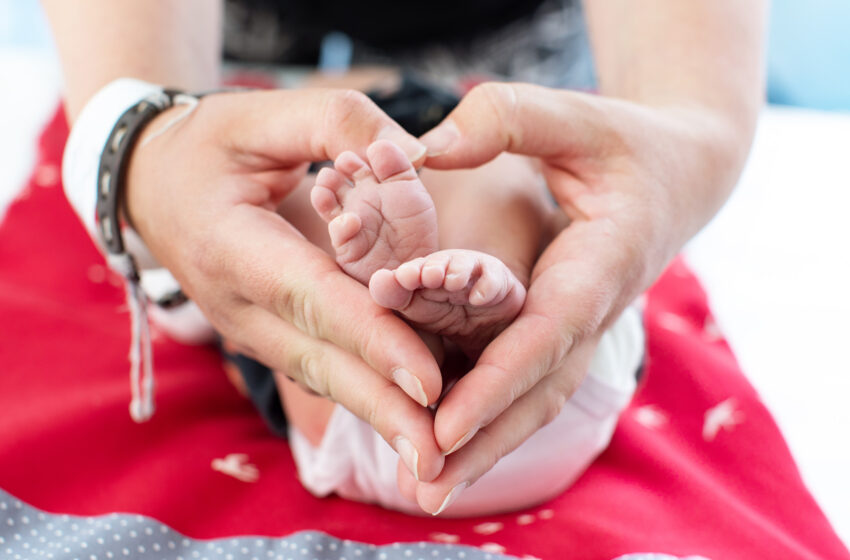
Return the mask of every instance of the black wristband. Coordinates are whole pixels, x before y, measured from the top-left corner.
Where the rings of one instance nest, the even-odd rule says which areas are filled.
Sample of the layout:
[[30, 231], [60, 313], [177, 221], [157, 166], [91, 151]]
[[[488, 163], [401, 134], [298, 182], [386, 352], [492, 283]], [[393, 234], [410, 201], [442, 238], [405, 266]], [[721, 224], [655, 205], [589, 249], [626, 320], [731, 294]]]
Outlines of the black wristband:
[[161, 94], [143, 99], [125, 111], [117, 121], [109, 136], [100, 158], [97, 186], [98, 192], [96, 208], [98, 227], [109, 254], [121, 254], [125, 252], [119, 213], [129, 162], [129, 156], [144, 127], [159, 114], [174, 105], [174, 97], [183, 92], [172, 90], [164, 90]]

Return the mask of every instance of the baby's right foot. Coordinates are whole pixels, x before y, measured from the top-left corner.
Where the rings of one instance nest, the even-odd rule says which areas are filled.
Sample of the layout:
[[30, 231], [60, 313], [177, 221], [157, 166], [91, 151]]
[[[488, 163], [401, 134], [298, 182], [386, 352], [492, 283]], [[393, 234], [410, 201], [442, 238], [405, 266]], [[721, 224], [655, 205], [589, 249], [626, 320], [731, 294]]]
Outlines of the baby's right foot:
[[423, 330], [444, 336], [456, 343], [469, 356], [475, 358], [518, 314], [524, 303], [526, 291], [522, 284], [502, 261], [490, 255], [472, 250], [453, 249], [440, 251], [405, 263], [394, 270], [379, 270], [372, 276], [369, 286], [373, 298], [378, 304], [398, 311], [408, 320]]
[[437, 250], [437, 219], [433, 201], [404, 152], [394, 144], [385, 140], [379, 140], [370, 145], [367, 151], [368, 164], [353, 152], [345, 152], [336, 159], [334, 169], [323, 168], [316, 177], [316, 185], [311, 192], [311, 202], [318, 213], [328, 224], [328, 230], [338, 263], [347, 274], [367, 285], [371, 275], [381, 268], [394, 268], [409, 260], [429, 254]]

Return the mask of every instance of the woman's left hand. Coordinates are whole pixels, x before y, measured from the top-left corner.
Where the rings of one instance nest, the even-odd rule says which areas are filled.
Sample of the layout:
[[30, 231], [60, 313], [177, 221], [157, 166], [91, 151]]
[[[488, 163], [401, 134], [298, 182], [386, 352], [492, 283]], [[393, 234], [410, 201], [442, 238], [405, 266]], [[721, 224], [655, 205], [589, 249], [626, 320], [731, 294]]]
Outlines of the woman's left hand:
[[434, 429], [437, 441], [448, 457], [441, 475], [431, 482], [416, 482], [407, 472], [400, 472], [401, 490], [428, 512], [439, 512], [466, 487], [553, 418], [582, 381], [600, 335], [625, 307], [652, 283], [683, 244], [711, 218], [728, 195], [737, 178], [746, 150], [733, 124], [708, 109], [695, 106], [649, 107], [621, 100], [529, 85], [493, 83], [475, 87], [444, 122], [421, 139], [430, 149], [426, 165], [435, 168], [474, 167], [505, 151], [539, 157], [552, 194], [571, 222], [546, 249], [535, 265], [525, 307], [515, 322], [488, 346], [473, 369], [447, 394], [436, 413]]

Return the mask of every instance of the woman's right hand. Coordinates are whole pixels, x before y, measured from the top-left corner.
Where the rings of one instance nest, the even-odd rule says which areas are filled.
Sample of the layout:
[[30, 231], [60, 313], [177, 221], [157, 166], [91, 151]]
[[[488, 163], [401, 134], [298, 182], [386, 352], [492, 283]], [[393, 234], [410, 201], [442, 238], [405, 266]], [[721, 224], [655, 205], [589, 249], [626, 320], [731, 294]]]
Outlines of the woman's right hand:
[[398, 451], [401, 436], [413, 444], [414, 453], [404, 446], [422, 481], [435, 479], [443, 467], [443, 457], [434, 438], [432, 415], [425, 405], [435, 402], [441, 393], [440, 369], [423, 342], [401, 319], [373, 302], [366, 287], [344, 274], [332, 258], [312, 244], [274, 211], [277, 205], [305, 176], [309, 162], [328, 160], [349, 149], [362, 153], [375, 139], [388, 138], [401, 146], [416, 165], [424, 162], [425, 148], [362, 94], [348, 90], [295, 90], [212, 94], [202, 99], [196, 109], [187, 117], [147, 143], [143, 142], [188, 108], [177, 106], [161, 114], [147, 127], [132, 156], [125, 193], [128, 218], [159, 262], [168, 268], [218, 331], [244, 353], [295, 379], [300, 384], [339, 403], [370, 424]]

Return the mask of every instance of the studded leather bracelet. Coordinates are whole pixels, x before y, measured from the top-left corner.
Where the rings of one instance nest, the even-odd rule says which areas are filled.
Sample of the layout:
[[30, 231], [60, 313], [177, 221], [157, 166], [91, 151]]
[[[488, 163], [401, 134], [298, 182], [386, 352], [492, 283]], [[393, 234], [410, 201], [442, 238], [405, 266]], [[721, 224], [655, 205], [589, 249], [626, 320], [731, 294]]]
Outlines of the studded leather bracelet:
[[107, 251], [115, 256], [126, 252], [121, 230], [120, 211], [129, 163], [129, 156], [145, 126], [163, 111], [173, 106], [175, 97], [182, 92], [172, 90], [164, 90], [159, 94], [143, 99], [125, 111], [118, 119], [109, 136], [100, 158], [97, 187], [98, 191], [96, 208], [98, 227]]

